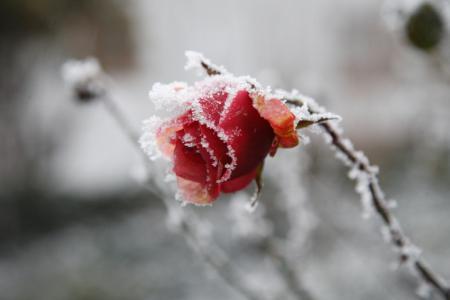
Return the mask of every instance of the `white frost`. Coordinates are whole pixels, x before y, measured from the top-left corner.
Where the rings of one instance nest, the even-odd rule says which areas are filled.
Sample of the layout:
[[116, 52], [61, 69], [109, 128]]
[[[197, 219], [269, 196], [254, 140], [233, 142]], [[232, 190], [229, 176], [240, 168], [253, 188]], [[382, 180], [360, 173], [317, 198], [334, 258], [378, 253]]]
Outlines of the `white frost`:
[[80, 91], [87, 92], [93, 96], [99, 96], [103, 92], [103, 88], [102, 84], [100, 80], [102, 76], [102, 70], [98, 61], [94, 58], [89, 58], [84, 60], [70, 60], [64, 63], [61, 70], [63, 79], [67, 86], [76, 93]]
[[77, 86], [86, 82], [94, 79], [99, 77], [101, 73], [101, 68], [99, 62], [94, 58], [89, 58], [84, 60], [70, 60], [65, 63], [62, 67], [62, 75], [65, 82], [72, 86]]
[[158, 128], [160, 128], [163, 123], [163, 119], [157, 116], [152, 116], [143, 122], [143, 127], [142, 131], [143, 133], [139, 141], [141, 147], [146, 154], [153, 160], [157, 159], [161, 157], [164, 157], [158, 147], [157, 142], [157, 136], [156, 136]]
[[195, 69], [199, 71], [203, 71], [202, 62], [214, 67], [215, 69], [219, 70], [222, 74], [226, 74], [228, 73], [226, 69], [222, 66], [217, 66], [213, 64], [212, 63], [209, 59], [205, 58], [204, 55], [198, 52], [192, 51], [186, 51], [185, 54], [187, 58], [187, 62], [185, 66], [185, 70], [190, 70]]
[[185, 111], [187, 106], [189, 102], [193, 97], [193, 93], [192, 89], [188, 88], [187, 84], [182, 82], [174, 82], [170, 84], [155, 83], [149, 93], [149, 97], [155, 108], [155, 109], [159, 116], [163, 116], [169, 118], [179, 115]]

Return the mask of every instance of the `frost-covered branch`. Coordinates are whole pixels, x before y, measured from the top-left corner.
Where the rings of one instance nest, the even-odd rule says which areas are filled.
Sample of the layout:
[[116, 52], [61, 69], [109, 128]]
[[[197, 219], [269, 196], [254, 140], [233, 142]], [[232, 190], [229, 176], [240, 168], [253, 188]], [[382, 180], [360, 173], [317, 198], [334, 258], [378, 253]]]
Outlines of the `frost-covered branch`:
[[[356, 190], [361, 196], [362, 201], [369, 214], [372, 210], [378, 215], [385, 226], [384, 230], [388, 235], [390, 241], [398, 252], [401, 263], [407, 263], [411, 266], [413, 271], [423, 282], [426, 286], [432, 287], [440, 293], [444, 299], [450, 299], [450, 289], [446, 283], [420, 258], [420, 251], [403, 232], [398, 220], [392, 211], [390, 203], [385, 197], [378, 180], [378, 168], [372, 165], [366, 156], [360, 151], [356, 151], [349, 139], [343, 137], [342, 132], [337, 126], [330, 122], [326, 122], [319, 125], [325, 133], [328, 141], [337, 153], [337, 157], [341, 159], [351, 170], [349, 174], [350, 178], [356, 181]], [[318, 113], [322, 113], [322, 108], [313, 103], [308, 103], [300, 99], [286, 99], [288, 103], [297, 106], [309, 105], [309, 110], [311, 114]]]
[[[401, 263], [408, 263], [414, 273], [418, 278], [422, 280], [420, 290], [426, 290], [432, 287], [446, 300], [450, 300], [450, 289], [447, 283], [436, 274], [423, 260], [420, 256], [420, 249], [412, 243], [408, 237], [403, 233], [399, 221], [391, 211], [390, 202], [386, 200], [378, 180], [378, 168], [372, 165], [365, 155], [360, 151], [355, 150], [352, 143], [348, 139], [343, 137], [341, 130], [330, 121], [326, 121], [318, 124], [325, 133], [328, 140], [339, 157], [351, 170], [349, 174], [350, 178], [356, 181], [356, 190], [361, 195], [361, 199], [367, 212], [374, 211], [380, 218], [385, 226], [384, 230], [388, 235], [390, 241], [398, 252]], [[300, 96], [295, 92], [291, 93], [281, 92], [286, 95], [285, 98], [286, 103], [298, 108], [304, 109], [308, 115], [314, 115], [326, 113], [324, 109], [317, 105], [314, 100], [306, 97]], [[205, 70], [208, 75], [212, 75], [221, 74], [222, 68], [218, 68], [202, 56], [198, 55], [191, 59], [190, 67], [195, 65], [200, 66]], [[278, 257], [284, 266], [284, 256]], [[289, 273], [284, 273], [288, 278], [287, 282], [291, 282]], [[287, 262], [286, 266], [290, 266]]]

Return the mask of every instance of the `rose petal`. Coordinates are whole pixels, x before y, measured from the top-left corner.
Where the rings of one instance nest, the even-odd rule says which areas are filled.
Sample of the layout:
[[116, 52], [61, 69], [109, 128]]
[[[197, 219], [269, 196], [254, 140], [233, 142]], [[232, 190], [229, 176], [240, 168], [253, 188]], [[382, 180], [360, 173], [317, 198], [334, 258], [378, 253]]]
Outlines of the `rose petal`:
[[227, 156], [227, 148], [225, 143], [218, 137], [218, 133], [211, 129], [203, 125], [199, 125], [200, 133], [204, 140], [208, 145], [208, 149], [209, 148], [211, 152], [218, 161], [220, 163], [223, 165], [230, 162], [231, 160], [229, 156]]
[[199, 99], [199, 103], [201, 108], [201, 117], [207, 121], [212, 123], [217, 126], [221, 117], [221, 113], [223, 109], [228, 96], [228, 92], [227, 94], [224, 90], [213, 94], [213, 95]]
[[254, 103], [255, 107], [258, 111], [262, 118], [266, 119], [270, 124], [278, 138], [279, 145], [284, 148], [289, 148], [294, 147], [299, 144], [299, 140], [295, 128], [295, 116], [283, 102], [275, 98], [267, 100], [261, 95], [255, 95], [254, 98]]
[[257, 171], [258, 167], [251, 172], [247, 174], [234, 179], [228, 181], [221, 184], [221, 187], [222, 191], [226, 193], [230, 193], [235, 192], [244, 188], [254, 180], [257, 174]]
[[170, 158], [173, 154], [175, 147], [175, 136], [176, 132], [182, 129], [184, 125], [193, 122], [192, 115], [190, 111], [189, 111], [184, 114], [173, 120], [171, 120], [163, 124], [159, 129], [156, 135], [157, 143], [160, 150], [164, 155]]
[[[177, 148], [176, 152], [178, 158], [175, 162], [175, 170], [178, 176], [200, 183], [206, 188], [211, 198], [218, 198], [220, 191], [220, 187], [217, 181], [223, 171], [223, 163], [219, 159], [226, 157], [226, 147], [214, 131], [197, 122], [193, 122], [189, 124], [185, 124], [183, 130], [177, 131], [177, 142], [184, 146], [182, 153], [178, 153], [178, 147], [183, 147], [177, 143]], [[189, 159], [196, 159], [194, 166], [192, 161], [185, 161], [184, 158]], [[186, 169], [191, 168], [191, 170]]]
[[178, 139], [175, 146], [174, 155], [174, 165], [173, 170], [175, 174], [179, 177], [192, 181], [200, 183], [205, 184], [206, 178], [207, 173], [205, 163], [201, 155], [197, 151], [195, 147], [191, 148], [187, 147]]
[[206, 168], [206, 178], [205, 185], [208, 192], [212, 198], [218, 198], [220, 191], [220, 187], [217, 181], [221, 174], [222, 170], [222, 164], [219, 164], [213, 154], [205, 147], [199, 147], [199, 151], [204, 161]]
[[253, 106], [253, 102], [247, 91], [243, 90], [238, 92], [229, 107], [225, 116], [219, 126], [224, 132], [228, 138], [227, 144], [234, 150], [234, 155], [236, 159], [236, 165], [230, 178], [233, 179], [244, 175], [254, 170], [265, 157], [268, 153], [271, 147], [274, 137], [274, 133], [269, 123], [261, 117], [257, 110]]
[[203, 184], [196, 182], [190, 181], [180, 177], [177, 177], [177, 185], [180, 193], [184, 201], [195, 204], [199, 205], [203, 205], [211, 203], [215, 198], [211, 197], [209, 193]]

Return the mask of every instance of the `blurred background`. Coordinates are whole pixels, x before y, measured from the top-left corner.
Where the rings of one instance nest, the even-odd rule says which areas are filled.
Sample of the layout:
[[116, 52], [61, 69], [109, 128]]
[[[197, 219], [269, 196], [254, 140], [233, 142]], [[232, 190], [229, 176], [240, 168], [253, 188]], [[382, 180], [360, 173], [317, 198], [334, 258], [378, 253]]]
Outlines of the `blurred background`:
[[[72, 99], [61, 78], [61, 65], [69, 58], [97, 57], [114, 81], [114, 90], [119, 106], [138, 130], [142, 121], [153, 113], [147, 94], [154, 82], [195, 81], [195, 74], [184, 72], [184, 50], [200, 51], [235, 74], [255, 76], [262, 84], [288, 89], [294, 88], [314, 97], [331, 111], [341, 115], [346, 134], [381, 170], [381, 182], [388, 197], [396, 199], [400, 207], [395, 210], [406, 231], [423, 250], [430, 265], [446, 278], [450, 278], [450, 89], [447, 1], [391, 0], [240, 1], [66, 0], [1, 0], [0, 8], [0, 299], [70, 300], [139, 299], [244, 299], [207, 270], [182, 238], [167, 229], [165, 207], [139, 185], [140, 157], [99, 101], [85, 106]], [[268, 219], [282, 242], [298, 244], [300, 251], [293, 264], [316, 299], [413, 299], [417, 283], [407, 270], [392, 271], [397, 256], [383, 240], [376, 218], [368, 220], [361, 218], [361, 205], [344, 168], [315, 132], [304, 132], [312, 138], [310, 143], [296, 150], [282, 151], [268, 162], [263, 199]], [[230, 228], [236, 224], [236, 207], [244, 196], [225, 197], [209, 208], [192, 208], [206, 221], [210, 221], [214, 238], [242, 268], [247, 281], [271, 299], [290, 299], [260, 253], [253, 234], [238, 234]], [[297, 240], [285, 234], [284, 213], [276, 204], [285, 196], [299, 198]]]

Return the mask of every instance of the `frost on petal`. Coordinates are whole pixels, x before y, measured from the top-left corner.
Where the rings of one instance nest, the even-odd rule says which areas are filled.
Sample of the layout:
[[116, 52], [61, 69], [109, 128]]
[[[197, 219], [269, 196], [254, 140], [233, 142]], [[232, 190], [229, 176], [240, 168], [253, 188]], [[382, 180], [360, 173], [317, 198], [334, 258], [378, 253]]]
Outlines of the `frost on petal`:
[[[257, 169], [269, 153], [274, 154], [277, 147], [293, 147], [299, 142], [295, 129], [295, 117], [279, 99], [264, 100], [258, 107], [250, 95], [262, 88], [249, 77], [236, 77], [229, 73], [221, 72], [197, 82], [192, 86], [177, 82], [166, 85], [156, 83], [149, 94], [159, 117], [148, 120], [141, 143], [147, 153], [156, 152], [172, 161], [172, 170], [176, 176], [179, 190], [178, 194], [184, 202], [198, 204], [210, 204], [223, 192], [234, 192], [245, 188], [257, 175]], [[191, 67], [202, 67], [203, 58], [200, 54], [188, 53]]]
[[177, 131], [182, 129], [184, 124], [192, 121], [190, 113], [186, 110], [188, 106], [188, 102], [192, 97], [192, 92], [185, 83], [175, 82], [167, 85], [158, 83], [154, 84], [152, 89], [149, 93], [150, 98], [155, 107], [157, 114], [144, 121], [143, 128], [143, 133], [140, 142], [141, 146], [151, 159], [155, 159], [161, 156], [171, 159], [175, 147], [175, 143], [173, 139]]
[[258, 111], [262, 118], [266, 119], [270, 124], [274, 131], [277, 136], [278, 142], [281, 147], [286, 148], [291, 148], [297, 146], [299, 142], [295, 127], [295, 116], [283, 102], [275, 98], [267, 100], [261, 95], [254, 95], [254, 100], [253, 105]]
[[206, 124], [210, 124], [210, 127], [217, 127], [221, 117], [221, 113], [223, 110], [225, 102], [227, 99], [228, 95], [223, 89], [211, 95], [207, 95], [199, 99], [199, 103], [201, 107], [200, 117], [198, 117], [199, 120], [205, 122]]
[[[267, 154], [266, 143], [268, 138], [272, 143], [273, 137], [273, 132], [267, 121], [260, 117], [256, 110], [252, 106], [252, 102], [248, 95], [247, 91], [251, 86], [246, 77], [236, 77], [229, 74], [210, 77], [195, 84], [194, 88], [197, 94], [191, 106], [193, 118], [212, 132], [221, 142], [226, 148], [226, 152], [227, 158], [218, 160], [223, 163], [224, 172], [218, 182], [221, 183], [233, 178], [243, 175], [253, 170], [260, 161]], [[222, 153], [217, 153], [217, 157], [222, 157]], [[215, 151], [214, 147], [211, 147], [210, 152]], [[260, 148], [261, 143], [264, 145]], [[215, 142], [216, 145], [220, 143]]]
[[176, 132], [183, 129], [183, 127], [186, 123], [190, 122], [190, 117], [189, 113], [187, 113], [173, 120], [162, 123], [158, 129], [157, 127], [154, 137], [156, 139], [156, 143], [159, 151], [168, 158], [172, 157], [175, 147], [175, 138]]
[[201, 146], [207, 150], [213, 160], [213, 164], [220, 164], [223, 166], [226, 164], [231, 162], [231, 158], [227, 154], [227, 150], [228, 152], [227, 146], [224, 141], [219, 138], [218, 133], [211, 129], [203, 125], [198, 126], [202, 137]]
[[192, 204], [201, 205], [207, 205], [213, 202], [214, 198], [209, 195], [208, 191], [203, 184], [196, 182], [191, 181], [177, 176], [177, 180], [178, 192], [181, 200]]
[[[206, 187], [208, 192], [212, 198], [217, 198], [220, 192], [220, 188], [217, 181], [220, 176], [223, 169], [223, 165], [221, 161], [219, 161], [214, 150], [221, 146], [216, 144], [218, 139], [214, 140], [211, 139], [207, 140], [206, 136], [202, 136], [202, 132], [206, 131], [200, 129], [204, 126], [196, 122], [184, 127], [184, 134], [183, 138], [185, 139], [187, 134], [189, 136], [188, 143], [184, 142], [185, 148], [193, 147], [191, 151], [195, 151], [195, 155], [200, 158], [204, 169], [203, 180], [197, 182], [203, 183]], [[214, 148], [211, 146], [217, 146]]]
[[174, 153], [174, 166], [173, 170], [176, 175], [185, 179], [196, 182], [204, 184], [206, 177], [206, 168], [205, 163], [202, 157], [196, 150], [196, 148], [185, 147], [181, 141], [177, 140]]
[[220, 125], [224, 132], [228, 137], [227, 143], [234, 151], [234, 155], [237, 161], [234, 169], [230, 178], [233, 179], [247, 174], [256, 168], [266, 156], [269, 152], [275, 135], [269, 123], [261, 117], [257, 110], [253, 106], [251, 99], [248, 92], [244, 91], [239, 91], [227, 111], [227, 113]]
[[231, 193], [240, 190], [244, 188], [252, 182], [255, 178], [257, 174], [257, 169], [259, 168], [256, 168], [256, 169], [249, 173], [240, 177], [233, 179], [223, 183], [222, 186], [222, 191], [226, 193]]
[[161, 156], [161, 152], [158, 145], [157, 133], [158, 133], [163, 122], [162, 119], [156, 116], [153, 116], [143, 122], [143, 127], [142, 131], [143, 133], [139, 141], [141, 147], [146, 154], [153, 160], [157, 159]]
[[190, 102], [194, 96], [194, 92], [188, 87], [186, 83], [182, 82], [174, 82], [170, 84], [155, 83], [149, 93], [149, 97], [154, 106], [156, 111], [160, 117], [172, 118], [185, 112]]

